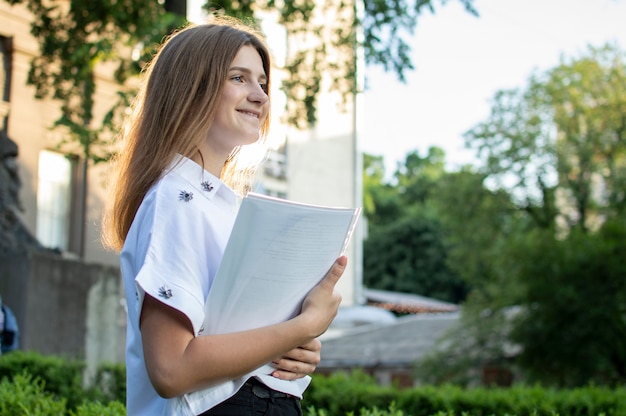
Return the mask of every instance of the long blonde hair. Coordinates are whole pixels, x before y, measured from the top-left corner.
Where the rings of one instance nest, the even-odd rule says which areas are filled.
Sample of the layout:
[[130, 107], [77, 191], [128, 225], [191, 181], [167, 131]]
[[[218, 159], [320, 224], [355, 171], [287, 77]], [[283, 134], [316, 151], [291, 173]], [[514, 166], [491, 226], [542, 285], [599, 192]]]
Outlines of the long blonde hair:
[[[121, 132], [122, 146], [114, 161], [115, 174], [103, 220], [103, 242], [105, 246], [117, 250], [121, 249], [140, 204], [148, 191], [159, 179], [178, 153], [190, 157], [197, 152], [213, 121], [230, 65], [242, 46], [251, 45], [256, 49], [261, 57], [269, 87], [271, 63], [268, 49], [259, 33], [233, 19], [223, 17], [208, 24], [189, 26], [175, 33], [168, 38], [145, 70], [146, 82], [138, 93], [125, 129]], [[235, 148], [222, 170], [221, 179], [241, 195], [250, 188], [258, 162], [252, 166], [243, 166], [238, 157], [239, 148]], [[269, 114], [260, 130], [259, 141], [264, 142], [269, 126]]]

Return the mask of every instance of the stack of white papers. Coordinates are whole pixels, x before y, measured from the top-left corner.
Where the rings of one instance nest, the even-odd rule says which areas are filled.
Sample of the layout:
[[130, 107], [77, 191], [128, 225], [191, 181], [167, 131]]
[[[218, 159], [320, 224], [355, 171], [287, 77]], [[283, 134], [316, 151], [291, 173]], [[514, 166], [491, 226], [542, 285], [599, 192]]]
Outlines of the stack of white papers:
[[211, 288], [205, 308], [204, 334], [219, 334], [251, 329], [284, 321], [296, 316], [300, 311], [301, 304], [306, 295], [325, 275], [337, 258], [346, 250], [360, 214], [360, 208], [336, 208], [297, 203], [250, 192], [243, 200], [220, 266]]

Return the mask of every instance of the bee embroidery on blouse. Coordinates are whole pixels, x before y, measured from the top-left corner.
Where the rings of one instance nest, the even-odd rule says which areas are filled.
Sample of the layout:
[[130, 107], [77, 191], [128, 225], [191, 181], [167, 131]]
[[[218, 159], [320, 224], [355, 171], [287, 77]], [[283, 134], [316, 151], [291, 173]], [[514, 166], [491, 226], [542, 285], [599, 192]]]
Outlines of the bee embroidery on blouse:
[[203, 190], [207, 192], [211, 192], [214, 188], [214, 187], [211, 182], [205, 181], [204, 180], [201, 184]]
[[173, 295], [171, 289], [167, 288], [165, 287], [167, 286], [161, 286], [158, 290], [158, 296], [167, 299], [171, 298]]
[[179, 193], [179, 200], [187, 202], [191, 201], [193, 198], [193, 194], [194, 193], [183, 190]]

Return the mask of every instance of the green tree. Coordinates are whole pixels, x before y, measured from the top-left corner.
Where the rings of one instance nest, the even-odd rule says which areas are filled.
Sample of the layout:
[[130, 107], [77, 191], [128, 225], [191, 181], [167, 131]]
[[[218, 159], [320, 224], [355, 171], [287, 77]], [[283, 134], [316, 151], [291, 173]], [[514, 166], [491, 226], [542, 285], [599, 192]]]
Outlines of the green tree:
[[604, 218], [623, 215], [626, 201], [626, 120], [624, 113], [626, 106], [626, 69], [623, 51], [613, 45], [607, 45], [601, 48], [589, 48], [589, 55], [576, 59], [564, 60], [554, 69], [532, 77], [526, 90], [509, 90], [496, 92], [490, 117], [466, 133], [466, 144], [477, 149], [483, 161], [484, 171], [497, 186], [510, 191], [520, 207], [528, 212], [539, 227], [555, 229], [557, 223], [565, 228], [578, 227], [584, 230], [598, 226]]
[[[396, 194], [391, 186], [384, 183], [385, 179], [385, 168], [383, 156], [374, 156], [367, 153], [363, 155], [363, 215], [370, 221], [376, 223], [379, 212], [385, 210], [385, 206], [390, 205], [392, 210], [397, 208], [397, 202], [387, 202], [388, 199], [392, 199]], [[380, 215], [386, 215], [382, 212]]]
[[[403, 164], [398, 165], [391, 181], [384, 182], [384, 170], [380, 168], [381, 161], [370, 156], [365, 157], [364, 194], [367, 208], [365, 212], [370, 226], [369, 236], [364, 246], [365, 262], [364, 281], [372, 287], [389, 286], [395, 282], [396, 287], [409, 287], [413, 284], [402, 281], [414, 273], [413, 279], [435, 279], [448, 288], [447, 300], [462, 301], [471, 286], [474, 298], [481, 298], [481, 303], [488, 303], [497, 299], [508, 304], [513, 301], [503, 296], [502, 284], [508, 276], [499, 271], [506, 267], [499, 267], [506, 258], [501, 251], [509, 249], [504, 242], [507, 237], [516, 233], [523, 227], [523, 218], [511, 201], [510, 195], [503, 190], [492, 191], [485, 186], [486, 174], [476, 172], [469, 166], [454, 172], [446, 170], [444, 151], [433, 146], [424, 157], [415, 152], [408, 153]], [[420, 292], [416, 286], [414, 293], [436, 297], [434, 292]], [[429, 241], [431, 246], [425, 250], [425, 241]], [[428, 264], [430, 269], [423, 268]]]
[[416, 152], [408, 153], [403, 164], [399, 164], [391, 182], [386, 182], [381, 159], [370, 156], [364, 157], [364, 190], [369, 228], [368, 237], [364, 243], [364, 282], [368, 287], [380, 289], [412, 293], [453, 302], [460, 302], [466, 297], [467, 286], [449, 263], [449, 255], [444, 236], [444, 229], [440, 220], [427, 202], [436, 193], [442, 177], [445, 173], [445, 154], [440, 148], [430, 148], [426, 157], [422, 157]]
[[593, 228], [605, 217], [622, 217], [626, 211], [626, 54], [615, 45], [607, 45], [600, 48], [590, 48], [588, 55], [577, 59], [566, 60], [550, 72], [545, 82], [545, 93], [554, 110], [554, 121], [557, 131], [557, 152], [559, 184], [564, 190], [563, 195], [566, 205], [575, 209], [560, 212], [568, 227], [578, 226], [585, 230]]
[[486, 175], [470, 167], [465, 167], [455, 172], [447, 172], [437, 181], [427, 202], [441, 224], [444, 231], [443, 237], [449, 254], [448, 263], [472, 289], [473, 302], [492, 306], [496, 303], [507, 306], [515, 303], [516, 299], [509, 296], [516, 293], [510, 289], [509, 266], [506, 262], [510, 249], [508, 245], [509, 238], [524, 232], [527, 222], [512, 202], [511, 197], [506, 191], [489, 189], [485, 184]]
[[501, 245], [493, 270], [500, 289], [471, 292], [467, 307], [468, 317], [476, 322], [485, 322], [485, 316], [504, 316], [514, 304], [521, 312], [511, 328], [512, 339], [521, 349], [518, 362], [531, 380], [561, 385], [579, 385], [589, 382], [623, 382], [624, 346], [621, 340], [626, 330], [623, 293], [623, 231], [626, 170], [625, 110], [626, 106], [626, 77], [624, 53], [612, 44], [599, 48], [590, 48], [587, 55], [576, 59], [563, 59], [560, 65], [544, 73], [533, 75], [526, 89], [500, 91], [495, 95], [491, 116], [466, 134], [467, 143], [480, 151], [484, 176], [493, 188], [508, 190], [517, 209], [511, 231], [492, 243]]
[[441, 230], [437, 223], [426, 218], [417, 211], [403, 213], [396, 221], [380, 227], [373, 228], [364, 244], [364, 282], [367, 287], [423, 295], [446, 301], [457, 302], [465, 297], [465, 287], [456, 274], [450, 270], [446, 262], [447, 252], [441, 238]]
[[404, 164], [399, 164], [394, 175], [398, 190], [402, 196], [405, 204], [414, 204], [418, 203], [422, 204], [436, 193], [435, 183], [445, 175], [445, 153], [441, 148], [435, 147], [430, 147], [427, 151], [426, 156], [422, 157], [415, 151], [408, 153], [405, 158]]
[[520, 210], [514, 205], [511, 197], [505, 190], [488, 188], [485, 183], [487, 176], [467, 166], [455, 172], [448, 172], [440, 178], [427, 202], [432, 212], [436, 212], [444, 233], [442, 238], [446, 245], [449, 267], [459, 274], [470, 290], [464, 303], [459, 325], [447, 336], [442, 339], [440, 350], [417, 363], [415, 374], [422, 382], [435, 384], [444, 383], [455, 383], [461, 385], [475, 384], [483, 366], [495, 366], [501, 369], [511, 368], [510, 358], [513, 347], [508, 339], [511, 327], [510, 317], [521, 300], [518, 281], [510, 278], [516, 265], [510, 261], [516, 253], [511, 241], [524, 236], [528, 221]]
[[527, 374], [529, 380], [565, 387], [580, 386], [592, 382], [600, 384], [623, 384], [626, 380], [626, 276], [626, 225], [623, 220], [606, 222], [597, 233], [586, 233], [579, 228], [575, 229], [564, 239], [557, 239], [543, 231], [538, 233], [536, 238], [526, 240], [530, 244], [520, 247], [519, 255], [522, 266], [520, 277], [523, 283], [521, 295], [524, 308], [516, 319], [511, 338], [516, 343], [523, 347], [518, 359]]
[[496, 289], [500, 282], [496, 268], [503, 248], [499, 241], [517, 230], [519, 226], [516, 213], [509, 194], [503, 190], [489, 190], [485, 184], [487, 176], [468, 166], [454, 172], [446, 170], [445, 161], [445, 153], [438, 147], [429, 148], [426, 157], [420, 157], [416, 152], [408, 153], [404, 165], [399, 166], [395, 174], [398, 192], [401, 196], [403, 206], [412, 207], [420, 206], [420, 211], [441, 228], [441, 237], [448, 255], [447, 264], [475, 289], [479, 290], [492, 288]]

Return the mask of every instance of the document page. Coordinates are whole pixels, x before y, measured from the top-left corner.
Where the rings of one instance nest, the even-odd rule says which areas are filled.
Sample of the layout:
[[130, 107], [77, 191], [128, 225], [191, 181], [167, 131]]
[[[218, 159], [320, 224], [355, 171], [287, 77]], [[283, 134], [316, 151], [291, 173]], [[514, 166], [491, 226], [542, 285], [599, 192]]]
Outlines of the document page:
[[336, 259], [344, 252], [351, 238], [360, 214], [360, 208], [341, 208], [318, 206], [293, 202], [251, 193], [246, 196], [243, 200], [221, 263], [206, 302], [205, 334], [217, 334], [251, 329], [288, 320], [299, 313], [302, 301], [309, 291], [322, 279]]

